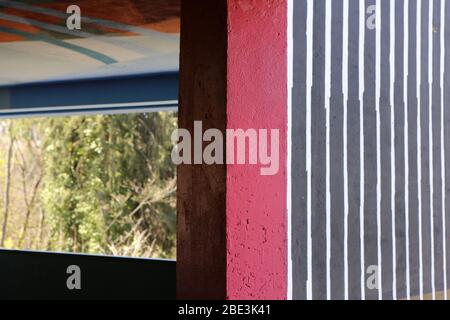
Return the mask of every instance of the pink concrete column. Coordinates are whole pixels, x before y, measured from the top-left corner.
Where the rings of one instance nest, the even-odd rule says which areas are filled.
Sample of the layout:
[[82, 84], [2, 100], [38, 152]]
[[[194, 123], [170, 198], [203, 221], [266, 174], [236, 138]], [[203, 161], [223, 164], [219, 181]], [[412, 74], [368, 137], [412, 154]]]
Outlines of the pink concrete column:
[[225, 129], [278, 129], [280, 137], [279, 154], [279, 171], [276, 175], [262, 176], [260, 165], [180, 165], [178, 171], [178, 233], [177, 290], [179, 299], [285, 299], [287, 295], [287, 208], [286, 204], [287, 122], [287, 0], [182, 0], [179, 126], [193, 132], [194, 121], [203, 121], [203, 131], [214, 127], [225, 133]]

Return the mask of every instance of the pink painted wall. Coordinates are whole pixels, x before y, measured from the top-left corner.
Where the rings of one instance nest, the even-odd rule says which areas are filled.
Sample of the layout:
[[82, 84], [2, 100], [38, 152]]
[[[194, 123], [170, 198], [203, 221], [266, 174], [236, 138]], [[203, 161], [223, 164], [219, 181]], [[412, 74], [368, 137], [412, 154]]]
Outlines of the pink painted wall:
[[181, 32], [180, 91], [179, 125], [193, 133], [193, 121], [202, 121], [204, 130], [215, 127], [224, 132], [228, 129], [280, 129], [280, 167], [276, 176], [261, 176], [260, 165], [179, 165], [178, 170], [178, 204], [177, 297], [183, 299], [285, 299], [287, 295], [287, 227], [286, 184], [287, 78], [287, 0], [182, 0]]
[[227, 74], [227, 128], [236, 129], [280, 129], [280, 170], [276, 176], [260, 176], [260, 167], [248, 165], [228, 165], [227, 170], [226, 217], [227, 265], [227, 299], [287, 299], [287, 208], [286, 204], [287, 106], [287, 0], [228, 0], [228, 51]]

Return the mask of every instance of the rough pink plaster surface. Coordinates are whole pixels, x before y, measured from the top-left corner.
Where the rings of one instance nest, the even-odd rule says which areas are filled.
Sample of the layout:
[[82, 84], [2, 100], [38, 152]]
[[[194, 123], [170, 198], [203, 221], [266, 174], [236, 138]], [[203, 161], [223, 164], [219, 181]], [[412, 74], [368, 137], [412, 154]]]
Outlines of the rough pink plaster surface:
[[287, 105], [287, 0], [228, 0], [228, 46], [227, 79], [227, 129], [280, 129], [280, 170], [276, 176], [260, 176], [260, 166], [244, 165], [227, 165], [226, 218], [226, 242], [227, 247], [226, 268], [226, 290], [228, 299], [287, 299], [287, 209], [286, 205]]
[[193, 133], [193, 121], [202, 121], [204, 129], [215, 128], [225, 132], [226, 128], [235, 129], [280, 129], [280, 172], [274, 176], [260, 176], [260, 165], [179, 165], [178, 170], [178, 206], [177, 297], [183, 299], [286, 299], [287, 282], [286, 137], [287, 123], [287, 0], [182, 0], [179, 125]]

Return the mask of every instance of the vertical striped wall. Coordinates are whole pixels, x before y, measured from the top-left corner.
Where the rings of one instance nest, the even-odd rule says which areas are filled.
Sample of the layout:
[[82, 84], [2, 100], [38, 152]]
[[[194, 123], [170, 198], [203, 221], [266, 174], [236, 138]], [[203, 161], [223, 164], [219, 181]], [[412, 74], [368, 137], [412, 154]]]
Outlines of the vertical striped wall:
[[[292, 167], [292, 291], [294, 299], [402, 299], [413, 297], [447, 298], [449, 253], [450, 243], [449, 233], [450, 185], [450, 77], [450, 21], [450, 4], [443, 0], [294, 0], [293, 36]], [[378, 270], [378, 287], [366, 286], [373, 278], [374, 270]]]

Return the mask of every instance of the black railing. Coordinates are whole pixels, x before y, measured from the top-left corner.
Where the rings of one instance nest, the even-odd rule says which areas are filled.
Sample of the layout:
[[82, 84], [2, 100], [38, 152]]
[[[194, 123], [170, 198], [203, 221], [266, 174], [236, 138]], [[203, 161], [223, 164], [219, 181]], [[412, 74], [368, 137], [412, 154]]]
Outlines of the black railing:
[[176, 283], [176, 261], [126, 258], [86, 255], [0, 250], [0, 299], [69, 299], [153, 299], [158, 300], [175, 299]]

